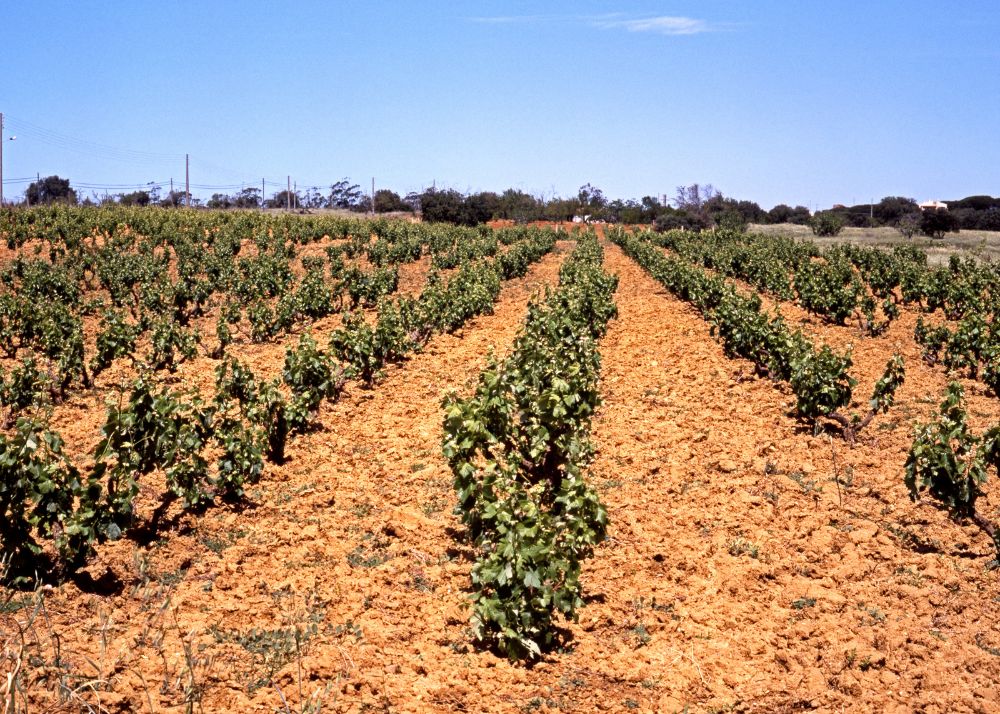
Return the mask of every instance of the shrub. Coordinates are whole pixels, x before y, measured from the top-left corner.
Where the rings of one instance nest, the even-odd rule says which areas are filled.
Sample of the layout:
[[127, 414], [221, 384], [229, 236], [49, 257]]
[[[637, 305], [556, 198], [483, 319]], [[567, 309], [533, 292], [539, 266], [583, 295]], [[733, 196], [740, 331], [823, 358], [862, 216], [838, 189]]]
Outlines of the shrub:
[[809, 220], [809, 225], [814, 235], [822, 237], [839, 235], [844, 227], [844, 221], [843, 217], [832, 211], [823, 211], [815, 214]]
[[945, 234], [950, 232], [957, 233], [960, 227], [958, 218], [946, 209], [938, 209], [934, 210], [925, 210], [921, 218], [920, 229], [922, 233], [932, 238], [939, 239], [943, 239]]
[[1000, 461], [1000, 427], [995, 426], [979, 438], [968, 428], [963, 402], [963, 388], [959, 382], [951, 382], [940, 408], [938, 420], [934, 423], [918, 426], [905, 466], [905, 483], [913, 500], [917, 500], [922, 493], [928, 493], [946, 506], [952, 518], [958, 521], [971, 520], [991, 538], [1000, 557], [1000, 535], [995, 525], [976, 510], [976, 502], [983, 493], [982, 486], [987, 481], [989, 465], [996, 469]]

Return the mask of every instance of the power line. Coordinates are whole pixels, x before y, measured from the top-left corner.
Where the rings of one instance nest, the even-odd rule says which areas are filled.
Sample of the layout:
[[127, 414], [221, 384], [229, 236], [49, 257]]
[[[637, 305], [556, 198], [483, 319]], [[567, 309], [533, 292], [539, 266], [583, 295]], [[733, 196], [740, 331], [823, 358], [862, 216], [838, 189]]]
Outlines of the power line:
[[134, 162], [156, 160], [167, 160], [172, 161], [179, 160], [184, 154], [156, 152], [124, 148], [78, 138], [50, 130], [23, 119], [7, 115], [9, 127], [19, 133], [41, 142], [61, 148], [82, 153], [128, 162]]
[[[140, 166], [150, 166], [154, 164], [162, 168], [162, 161], [179, 162], [187, 154], [148, 151], [121, 147], [83, 139], [49, 129], [24, 119], [4, 114], [5, 124], [12, 130], [32, 140], [61, 149], [124, 162]], [[240, 183], [212, 184], [191, 183], [190, 188], [202, 191], [237, 191], [256, 184], [257, 179], [246, 179], [241, 173], [195, 156], [196, 167], [203, 167], [213, 173], [239, 179]], [[86, 190], [146, 190], [156, 184], [166, 184], [170, 181], [147, 182], [131, 184], [109, 183], [94, 181], [74, 181], [72, 186]], [[304, 190], [324, 188], [338, 182], [334, 181], [309, 182], [297, 181], [303, 185]], [[1, 185], [18, 185], [35, 181], [36, 177], [3, 179]], [[265, 179], [261, 181], [262, 188], [287, 189], [287, 182], [273, 181]]]

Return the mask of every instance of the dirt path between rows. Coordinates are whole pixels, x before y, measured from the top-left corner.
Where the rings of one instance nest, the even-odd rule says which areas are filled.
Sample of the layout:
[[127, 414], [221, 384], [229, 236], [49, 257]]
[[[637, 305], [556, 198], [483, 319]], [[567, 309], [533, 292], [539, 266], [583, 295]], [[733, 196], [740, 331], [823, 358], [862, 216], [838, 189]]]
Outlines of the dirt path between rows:
[[[788, 416], [792, 396], [767, 380], [752, 378], [749, 362], [726, 359], [698, 312], [668, 294], [614, 246], [607, 247], [607, 266], [620, 274], [619, 318], [602, 343], [604, 404], [593, 432], [599, 455], [595, 467], [611, 519], [610, 539], [588, 569], [587, 584], [604, 599], [583, 611], [588, 636], [612, 645], [594, 663], [648, 687], [650, 693], [636, 703], [661, 711], [786, 711], [797, 709], [872, 711], [988, 711], [1000, 706], [995, 684], [1000, 676], [997, 573], [985, 571], [990, 546], [981, 535], [948, 522], [932, 507], [910, 505], [901, 479], [910, 434], [907, 422], [868, 434], [856, 448], [807, 431]], [[901, 396], [903, 414], [926, 410], [918, 388]], [[920, 553], [904, 545], [909, 533], [943, 552]]]
[[[102, 681], [95, 692], [86, 687], [74, 696], [115, 711], [184, 711], [186, 701], [196, 701], [206, 711], [276, 711], [284, 698], [298, 711], [309, 700], [323, 703], [323, 711], [448, 709], [453, 698], [462, 697], [467, 660], [495, 657], [468, 653], [467, 612], [462, 609], [470, 564], [462, 545], [448, 530], [456, 526], [450, 473], [440, 453], [442, 398], [449, 389], [467, 390], [484, 366], [490, 349], [503, 354], [521, 326], [530, 297], [557, 281], [559, 265], [576, 243], [563, 241], [522, 279], [506, 283], [493, 315], [476, 318], [457, 334], [435, 336], [423, 353], [388, 371], [386, 379], [370, 392], [352, 383], [335, 405], [323, 407], [321, 431], [295, 439], [289, 447], [290, 460], [282, 467], [269, 466], [267, 478], [249, 494], [252, 506], [238, 511], [217, 508], [200, 518], [183, 516], [173, 532], [145, 547], [128, 540], [104, 546], [88, 571], [93, 577], [92, 589], [120, 589], [120, 594], [87, 594], [70, 583], [44, 595], [46, 622], [36, 622], [29, 634], [41, 639], [40, 653], [53, 660], [57, 634], [62, 662], [55, 678]], [[56, 685], [52, 676], [31, 692], [38, 702], [51, 703]]]

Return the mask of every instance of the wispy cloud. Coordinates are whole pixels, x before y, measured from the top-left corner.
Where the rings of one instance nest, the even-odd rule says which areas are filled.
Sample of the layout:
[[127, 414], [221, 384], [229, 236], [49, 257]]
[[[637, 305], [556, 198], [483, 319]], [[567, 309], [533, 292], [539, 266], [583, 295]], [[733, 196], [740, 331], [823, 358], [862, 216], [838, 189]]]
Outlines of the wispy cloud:
[[498, 25], [581, 24], [604, 30], [623, 30], [628, 32], [657, 34], [665, 36], [679, 36], [700, 34], [721, 31], [732, 28], [732, 26], [714, 24], [701, 19], [682, 16], [630, 16], [624, 13], [610, 13], [602, 15], [576, 16], [534, 15], [505, 15], [468, 17], [467, 21], [479, 24]]
[[652, 16], [654, 17], [632, 18], [608, 17], [590, 20], [593, 26], [603, 29], [623, 29], [629, 32], [641, 32], [659, 34], [669, 36], [692, 35], [711, 32], [717, 29], [701, 19], [679, 16]]

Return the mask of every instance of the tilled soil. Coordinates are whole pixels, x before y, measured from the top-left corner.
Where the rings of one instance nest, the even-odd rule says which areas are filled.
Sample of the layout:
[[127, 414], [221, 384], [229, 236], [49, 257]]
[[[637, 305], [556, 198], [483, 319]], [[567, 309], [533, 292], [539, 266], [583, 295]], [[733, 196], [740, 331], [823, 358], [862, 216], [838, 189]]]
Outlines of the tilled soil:
[[[609, 537], [584, 566], [587, 605], [567, 628], [564, 647], [531, 666], [516, 665], [471, 647], [466, 606], [472, 557], [454, 514], [450, 471], [440, 453], [442, 398], [450, 389], [470, 392], [491, 348], [502, 355], [517, 335], [529, 299], [544, 284], [552, 284], [571, 243], [562, 243], [524, 278], [506, 284], [494, 314], [476, 319], [457, 334], [434, 337], [425, 351], [390, 372], [373, 391], [353, 385], [321, 414], [322, 429], [293, 441], [285, 466], [271, 467], [243, 509], [216, 508], [201, 517], [179, 516], [166, 531], [104, 546], [84, 578], [31, 596], [15, 595], [0, 615], [8, 648], [21, 646], [9, 636], [21, 625], [33, 710], [84, 710], [83, 701], [110, 711], [318, 711], [463, 711], [888, 711], [995, 711], [1000, 709], [1000, 599], [988, 539], [972, 528], [957, 526], [931, 505], [910, 503], [901, 479], [913, 422], [934, 413], [946, 376], [920, 363], [909, 313], [879, 340], [809, 321], [807, 331], [837, 347], [853, 343], [859, 409], [895, 347], [907, 358], [907, 380], [890, 415], [878, 417], [853, 448], [833, 434], [815, 434], [788, 416], [793, 399], [783, 387], [753, 376], [750, 363], [727, 359], [696, 311], [671, 296], [614, 246], [606, 246], [606, 268], [619, 274], [618, 317], [601, 343], [603, 405], [592, 426], [597, 457], [590, 474], [610, 512]], [[970, 386], [970, 410], [978, 426], [998, 416], [996, 401]]]

